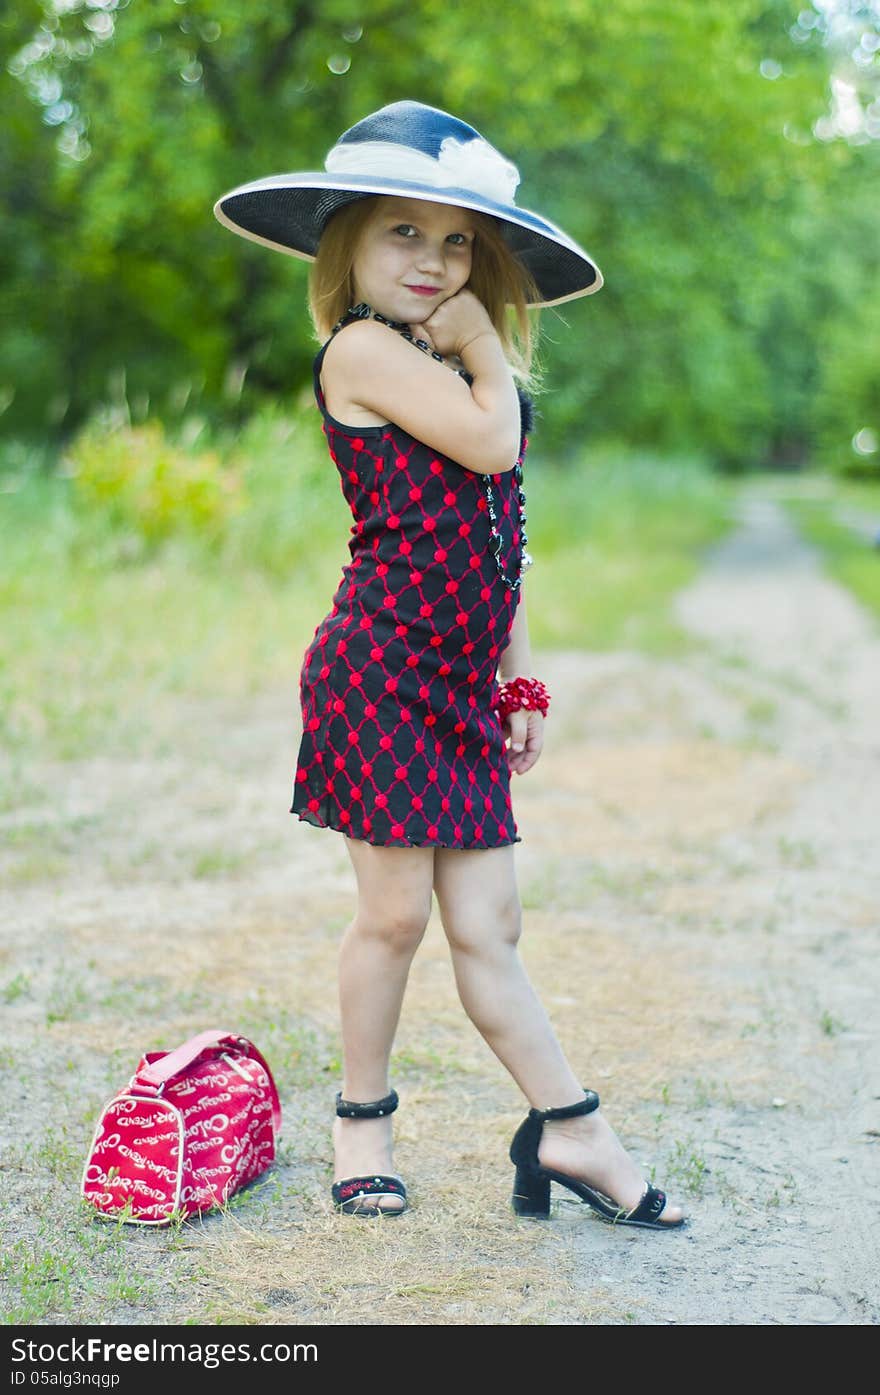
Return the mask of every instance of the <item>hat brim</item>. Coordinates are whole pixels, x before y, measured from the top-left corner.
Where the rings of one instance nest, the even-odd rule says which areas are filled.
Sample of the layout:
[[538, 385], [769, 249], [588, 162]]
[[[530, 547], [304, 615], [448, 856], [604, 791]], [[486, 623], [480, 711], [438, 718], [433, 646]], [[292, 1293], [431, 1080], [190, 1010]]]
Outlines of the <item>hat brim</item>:
[[542, 299], [529, 302], [536, 307], [554, 306], [595, 292], [603, 285], [603, 276], [592, 257], [553, 223], [528, 210], [494, 202], [468, 190], [446, 187], [439, 189], [410, 181], [371, 176], [344, 179], [327, 173], [303, 173], [272, 176], [239, 186], [220, 197], [212, 210], [220, 223], [235, 233], [271, 249], [309, 261], [314, 260], [323, 229], [331, 216], [348, 203], [375, 194], [412, 198], [463, 207], [500, 219], [507, 244], [533, 277]]

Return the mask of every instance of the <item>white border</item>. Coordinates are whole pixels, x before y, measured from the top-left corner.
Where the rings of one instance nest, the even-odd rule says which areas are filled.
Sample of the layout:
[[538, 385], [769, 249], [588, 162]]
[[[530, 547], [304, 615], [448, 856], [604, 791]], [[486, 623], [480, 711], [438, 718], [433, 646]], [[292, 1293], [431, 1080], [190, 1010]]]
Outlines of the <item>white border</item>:
[[[124, 1094], [109, 1100], [102, 1110], [87, 1155], [80, 1187], [81, 1195], [93, 1208], [99, 1218], [117, 1223], [151, 1226], [164, 1226], [170, 1224], [179, 1207], [182, 1182], [184, 1155], [184, 1124], [183, 1117], [179, 1110], [167, 1100], [153, 1095]], [[179, 1136], [178, 1169], [171, 1214], [167, 1217], [152, 1220], [123, 1215], [124, 1206], [115, 1213], [98, 1207], [86, 1191], [86, 1174], [92, 1162], [93, 1152], [107, 1112], [126, 1099], [163, 1105], [176, 1118]]]

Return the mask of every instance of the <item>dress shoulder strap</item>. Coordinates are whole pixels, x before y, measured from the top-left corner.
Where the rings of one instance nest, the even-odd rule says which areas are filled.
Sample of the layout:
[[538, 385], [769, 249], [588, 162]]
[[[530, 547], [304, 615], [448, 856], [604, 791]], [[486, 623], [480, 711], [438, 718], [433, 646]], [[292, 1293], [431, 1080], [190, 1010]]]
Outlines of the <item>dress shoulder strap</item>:
[[324, 397], [320, 382], [320, 375], [327, 350], [329, 346], [340, 331], [349, 324], [366, 317], [356, 312], [361, 308], [355, 307], [348, 310], [334, 326], [329, 337], [318, 352], [313, 361], [313, 384], [315, 397], [323, 413], [326, 409]]
[[320, 381], [320, 375], [325, 354], [333, 336], [323, 344], [323, 345], [314, 358], [313, 363], [313, 388], [316, 399], [321, 410], [325, 411], [325, 403]]

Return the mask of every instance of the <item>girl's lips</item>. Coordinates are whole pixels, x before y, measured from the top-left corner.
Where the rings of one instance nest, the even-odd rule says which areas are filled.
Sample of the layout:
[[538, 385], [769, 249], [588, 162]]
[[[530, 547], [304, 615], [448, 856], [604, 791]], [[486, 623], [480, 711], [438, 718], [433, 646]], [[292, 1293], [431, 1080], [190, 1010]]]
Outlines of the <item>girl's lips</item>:
[[427, 286], [408, 286], [407, 289], [409, 289], [417, 294], [424, 295], [434, 295], [439, 294], [439, 288]]

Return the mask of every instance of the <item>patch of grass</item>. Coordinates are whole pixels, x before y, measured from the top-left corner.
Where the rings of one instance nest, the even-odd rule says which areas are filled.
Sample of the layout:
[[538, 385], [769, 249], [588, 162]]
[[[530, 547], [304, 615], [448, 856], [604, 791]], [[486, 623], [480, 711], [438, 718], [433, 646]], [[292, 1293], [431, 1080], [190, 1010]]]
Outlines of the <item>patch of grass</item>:
[[219, 848], [203, 852], [194, 859], [192, 866], [192, 876], [197, 879], [206, 879], [225, 876], [236, 872], [249, 865], [252, 859], [252, 855]]
[[779, 713], [779, 704], [769, 698], [760, 696], [752, 696], [747, 703], [745, 712], [746, 720], [752, 725], [764, 725], [775, 721]]
[[62, 966], [58, 970], [49, 991], [46, 1007], [46, 1025], [74, 1020], [79, 1020], [88, 1015], [93, 1005], [91, 994], [80, 973], [75, 970]]
[[[290, 550], [286, 572], [276, 575], [239, 557], [235, 567], [215, 556], [201, 556], [195, 543], [173, 540], [157, 553], [125, 565], [90, 554], [90, 528], [73, 516], [64, 479], [33, 480], [0, 515], [0, 552], [5, 558], [0, 589], [0, 747], [59, 759], [145, 750], [162, 740], [177, 693], [239, 697], [296, 678], [297, 660], [329, 606], [346, 554], [344, 517], [338, 516], [341, 499], [324, 498], [325, 517], [337, 524], [331, 540], [329, 521]], [[296, 482], [286, 483], [287, 498], [295, 499]], [[16, 808], [13, 789], [3, 799]], [[327, 471], [327, 491], [334, 484]]]
[[79, 1180], [84, 1165], [82, 1140], [79, 1136], [72, 1141], [66, 1124], [61, 1124], [46, 1134], [41, 1142], [32, 1150], [31, 1159], [36, 1168], [63, 1181]]
[[805, 840], [791, 839], [783, 836], [778, 839], [778, 848], [781, 859], [789, 865], [797, 867], [813, 867], [817, 865], [818, 857], [814, 846]]
[[2, 837], [10, 856], [3, 870], [3, 879], [15, 885], [33, 885], [62, 878], [70, 872], [74, 861], [83, 845], [97, 841], [105, 825], [107, 815], [101, 814], [56, 819], [38, 818], [22, 821], [6, 827]]
[[719, 1103], [727, 1108], [733, 1108], [736, 1104], [734, 1093], [729, 1083], [703, 1079], [702, 1077], [696, 1077], [693, 1083], [693, 1107], [698, 1110], [707, 1109]]
[[687, 1193], [696, 1198], [703, 1197], [708, 1176], [711, 1170], [706, 1161], [700, 1154], [693, 1140], [689, 1139], [677, 1141], [669, 1158], [666, 1169], [666, 1175], [677, 1180]]
[[277, 1002], [269, 1002], [264, 992], [249, 995], [237, 1012], [237, 1029], [256, 1043], [270, 1065], [280, 1093], [284, 1095], [326, 1083], [327, 1075], [339, 1076], [341, 1067], [337, 1038], [303, 1015], [279, 1008]]
[[782, 1182], [768, 1194], [765, 1204], [768, 1209], [778, 1209], [791, 1203], [794, 1199], [798, 1191], [798, 1184], [792, 1173], [788, 1172]]
[[9, 1005], [20, 998], [28, 995], [30, 988], [30, 979], [25, 973], [19, 973], [0, 989], [0, 1000]]
[[469, 1067], [453, 1053], [424, 1045], [397, 1051], [392, 1053], [392, 1070], [402, 1079], [427, 1079], [433, 1082], [445, 1082], [458, 1076], [470, 1073]]
[[581, 903], [582, 895], [576, 863], [574, 859], [559, 860], [551, 855], [546, 855], [537, 869], [524, 879], [520, 889], [520, 900], [522, 909], [542, 911]]
[[677, 652], [690, 644], [669, 614], [669, 598], [689, 580], [701, 563], [703, 550], [728, 529], [735, 488], [694, 461], [618, 454], [608, 451], [566, 461], [564, 465], [544, 460], [527, 485], [530, 533], [537, 564], [527, 583], [536, 600], [529, 617], [537, 645], [598, 649], [629, 647], [660, 653]]
[[[112, 982], [111, 986], [96, 996], [95, 1005], [102, 1013], [123, 1016], [135, 1012], [155, 1022], [171, 1016], [195, 1020], [204, 1015], [214, 1016], [225, 1011], [223, 1000], [219, 997], [215, 986], [196, 981], [182, 985], [160, 974], [129, 978], [124, 977]], [[167, 1042], [167, 1046], [176, 1046], [178, 1042]], [[161, 1043], [156, 1043], [156, 1049], [161, 1049]]]
[[826, 1036], [833, 1037], [846, 1030], [845, 1024], [833, 1015], [825, 1008], [820, 1015], [819, 1023], [822, 1033]]
[[[94, 1213], [83, 1202], [81, 1210], [64, 1218], [45, 1213], [32, 1236], [22, 1237], [6, 1246], [0, 1257], [0, 1284], [3, 1290], [3, 1322], [10, 1325], [84, 1320], [83, 1312], [106, 1313], [108, 1303], [146, 1306], [155, 1298], [164, 1276], [147, 1274], [132, 1253], [130, 1237], [119, 1223], [94, 1221]], [[152, 1255], [147, 1252], [147, 1263], [152, 1262]]]
[[675, 879], [675, 873], [666, 873], [650, 865], [635, 865], [621, 868], [594, 863], [582, 877], [581, 895], [598, 889], [625, 900], [641, 904], [660, 887]]
[[731, 1207], [738, 1211], [743, 1210], [742, 1200], [737, 1189], [725, 1172], [715, 1169], [713, 1175], [714, 1189], [718, 1196], [722, 1205]]
[[[818, 694], [809, 683], [789, 669], [774, 669], [758, 664], [735, 651], [720, 650], [714, 657], [720, 670], [746, 672], [754, 679], [771, 683], [776, 687], [802, 698], [832, 718], [842, 720], [846, 715], [846, 704], [839, 700]], [[724, 690], [741, 703], [747, 720], [754, 696], [750, 687], [738, 681], [727, 678], [723, 683]], [[763, 736], [756, 732], [752, 732], [740, 743], [752, 749], [777, 749], [775, 744], [760, 745]], [[759, 698], [758, 702], [763, 705], [764, 699]]]
[[826, 570], [850, 591], [874, 616], [880, 616], [880, 551], [865, 534], [845, 524], [834, 516], [841, 503], [855, 498], [866, 514], [880, 517], [880, 485], [868, 485], [856, 490], [837, 484], [827, 498], [809, 499], [786, 499], [785, 504], [802, 534], [821, 551]]
[[19, 1240], [10, 1245], [0, 1256], [0, 1276], [5, 1286], [4, 1321], [11, 1326], [38, 1322], [51, 1315], [68, 1313], [71, 1307], [74, 1267], [70, 1256], [59, 1252], [57, 1247], [37, 1248], [28, 1240]]
[[12, 885], [25, 886], [46, 883], [63, 878], [70, 869], [69, 859], [43, 850], [35, 850], [17, 858], [13, 858], [3, 872], [4, 881]]

